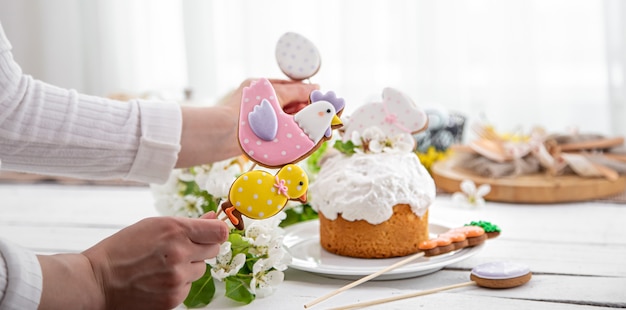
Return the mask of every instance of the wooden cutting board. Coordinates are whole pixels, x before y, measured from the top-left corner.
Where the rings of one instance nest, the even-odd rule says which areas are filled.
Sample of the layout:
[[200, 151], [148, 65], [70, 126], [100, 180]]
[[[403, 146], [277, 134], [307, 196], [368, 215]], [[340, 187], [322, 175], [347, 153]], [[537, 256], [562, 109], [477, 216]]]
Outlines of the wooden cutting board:
[[489, 201], [520, 203], [557, 203], [589, 200], [602, 198], [622, 193], [626, 190], [626, 176], [622, 175], [615, 182], [602, 178], [585, 178], [574, 175], [568, 175], [552, 177], [542, 174], [527, 175], [515, 177], [495, 178], [487, 178], [476, 175], [469, 171], [453, 165], [453, 161], [445, 160], [436, 163], [430, 168], [437, 187], [449, 193], [460, 192], [460, 183], [467, 179], [471, 180], [478, 186], [482, 184], [488, 184], [492, 187], [490, 193], [483, 198]]

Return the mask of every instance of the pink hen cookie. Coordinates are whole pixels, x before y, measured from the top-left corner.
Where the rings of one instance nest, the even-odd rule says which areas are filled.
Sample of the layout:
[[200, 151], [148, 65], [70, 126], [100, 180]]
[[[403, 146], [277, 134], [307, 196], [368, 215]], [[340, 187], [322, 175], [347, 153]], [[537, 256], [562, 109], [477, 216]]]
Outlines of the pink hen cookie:
[[250, 87], [244, 87], [239, 118], [238, 135], [239, 144], [250, 159], [263, 166], [270, 168], [278, 168], [291, 163], [296, 163], [318, 148], [323, 139], [330, 139], [331, 129], [342, 124], [337, 114], [337, 107], [343, 108], [343, 99], [336, 97], [331, 91], [326, 95], [318, 95], [317, 91], [310, 96], [318, 99], [293, 115], [285, 113], [281, 107], [271, 83], [266, 79], [251, 82]]

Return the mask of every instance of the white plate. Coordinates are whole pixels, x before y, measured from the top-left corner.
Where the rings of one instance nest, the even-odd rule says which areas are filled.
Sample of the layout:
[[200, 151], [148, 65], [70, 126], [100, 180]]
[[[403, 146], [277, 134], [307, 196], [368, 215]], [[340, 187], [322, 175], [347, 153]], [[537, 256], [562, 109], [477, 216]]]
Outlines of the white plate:
[[[328, 252], [321, 247], [319, 240], [319, 221], [314, 220], [287, 227], [284, 239], [284, 244], [293, 258], [290, 267], [296, 269], [314, 273], [327, 277], [354, 280], [376, 272], [406, 258], [404, 257], [381, 259], [366, 259], [341, 256]], [[485, 243], [474, 247], [462, 249], [441, 255], [430, 257], [421, 257], [410, 263], [381, 275], [373, 280], [391, 280], [415, 277], [435, 272], [446, 266], [468, 258], [481, 250]], [[451, 228], [442, 225], [430, 223], [428, 228], [431, 234], [436, 235], [447, 231]]]

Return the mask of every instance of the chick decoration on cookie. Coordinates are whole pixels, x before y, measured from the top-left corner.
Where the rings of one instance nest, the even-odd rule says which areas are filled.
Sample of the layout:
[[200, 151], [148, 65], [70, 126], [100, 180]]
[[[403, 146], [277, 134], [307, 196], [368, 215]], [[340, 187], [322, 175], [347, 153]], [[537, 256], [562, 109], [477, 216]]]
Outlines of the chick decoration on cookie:
[[344, 100], [337, 97], [332, 91], [325, 94], [319, 91], [312, 92], [310, 96], [311, 103], [295, 114], [291, 115], [283, 112], [271, 83], [265, 78], [252, 82], [250, 86], [244, 88], [243, 93], [239, 118], [238, 133], [239, 144], [246, 155], [253, 161], [262, 166], [270, 168], [279, 168], [287, 164], [293, 164], [303, 159], [318, 148], [323, 141], [331, 138], [332, 130], [343, 126], [339, 116], [345, 105]]
[[299, 200], [304, 203], [305, 202], [309, 183], [308, 176], [302, 168], [293, 164], [288, 164], [283, 167], [274, 175], [265, 171], [259, 170], [255, 170], [244, 173], [235, 180], [230, 189], [229, 193], [228, 200], [221, 205], [222, 210], [226, 213], [232, 224], [238, 229], [243, 230], [244, 226], [242, 215], [254, 219], [263, 219], [271, 217], [281, 211], [289, 200]]

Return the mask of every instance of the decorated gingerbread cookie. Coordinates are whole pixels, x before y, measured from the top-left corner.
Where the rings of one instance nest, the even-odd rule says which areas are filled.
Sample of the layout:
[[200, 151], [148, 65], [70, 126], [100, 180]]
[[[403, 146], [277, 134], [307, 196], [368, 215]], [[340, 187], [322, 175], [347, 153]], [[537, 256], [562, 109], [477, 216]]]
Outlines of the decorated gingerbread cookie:
[[291, 79], [298, 81], [307, 79], [315, 75], [318, 71], [321, 65], [321, 58], [318, 50], [312, 42], [300, 34], [292, 32], [287, 32], [279, 38], [276, 47], [275, 53], [278, 64], [282, 72]]
[[244, 87], [239, 118], [238, 135], [239, 143], [242, 149], [252, 161], [269, 168], [279, 168], [287, 164], [298, 162], [317, 149], [323, 141], [331, 138], [332, 129], [343, 125], [338, 116], [345, 104], [343, 99], [337, 97], [333, 92], [323, 93], [315, 91], [310, 95], [311, 103], [293, 115], [287, 114], [282, 110], [272, 85], [266, 78], [251, 82], [250, 87]]
[[379, 127], [387, 137], [392, 137], [401, 134], [415, 134], [426, 128], [428, 123], [428, 118], [426, 113], [421, 108], [417, 107], [409, 97], [403, 93], [393, 88], [384, 88], [381, 102], [372, 102], [362, 106], [352, 114], [350, 120], [344, 127], [343, 141], [351, 139], [353, 131], [361, 132], [370, 127]]
[[468, 224], [464, 225], [467, 226], [478, 226], [482, 228], [483, 228], [489, 239], [497, 237], [501, 233], [501, 229], [496, 225], [486, 221], [473, 221]]
[[[418, 247], [422, 252], [423, 250], [425, 256], [434, 256], [444, 254], [449, 252], [467, 247], [472, 247], [481, 244], [488, 239], [494, 238], [499, 235], [500, 230], [497, 226], [488, 222], [480, 221], [478, 222], [472, 222], [462, 227], [452, 229], [436, 237], [420, 243]], [[483, 227], [483, 226], [487, 226], [494, 230], [497, 229], [498, 233], [489, 235]]]
[[296, 165], [290, 164], [283, 167], [274, 175], [262, 170], [254, 170], [243, 174], [234, 181], [229, 191], [228, 200], [221, 205], [222, 210], [227, 214], [231, 222], [236, 228], [243, 229], [244, 225], [242, 215], [254, 219], [264, 219], [274, 216], [284, 208], [288, 200], [299, 200], [306, 203], [306, 195], [308, 188], [308, 177], [304, 170]]
[[479, 286], [490, 288], [497, 288], [497, 289], [514, 287], [522, 285], [528, 282], [532, 278], [532, 273], [527, 265], [509, 262], [490, 262], [477, 266], [472, 269], [470, 277], [471, 280], [476, 282]]

